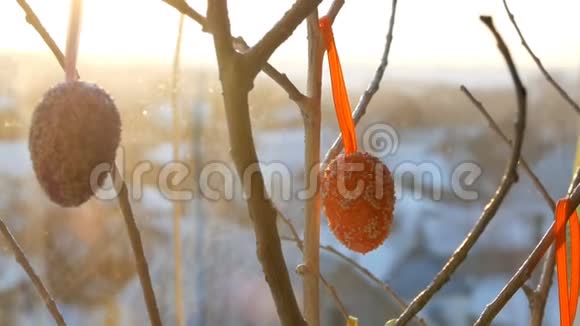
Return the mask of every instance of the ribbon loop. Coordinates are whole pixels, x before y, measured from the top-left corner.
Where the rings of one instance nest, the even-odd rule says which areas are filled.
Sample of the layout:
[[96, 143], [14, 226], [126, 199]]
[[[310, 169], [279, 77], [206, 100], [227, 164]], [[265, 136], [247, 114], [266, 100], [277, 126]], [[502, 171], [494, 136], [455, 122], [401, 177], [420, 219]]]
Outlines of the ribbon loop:
[[[570, 216], [570, 233], [571, 263], [570, 274], [568, 274], [566, 239], [566, 225], [568, 221], [569, 199], [560, 199], [556, 205], [554, 236], [555, 240], [556, 260], [559, 302], [560, 306], [560, 326], [571, 326], [575, 318], [580, 288], [580, 224], [576, 210]], [[568, 286], [568, 277], [570, 277], [570, 289]]]
[[330, 19], [326, 16], [319, 19], [319, 24], [327, 52], [332, 88], [333, 98], [339, 126], [341, 131], [344, 147], [347, 154], [352, 153], [357, 151], [357, 141], [355, 128], [351, 113], [351, 108], [341, 66], [335, 43]]

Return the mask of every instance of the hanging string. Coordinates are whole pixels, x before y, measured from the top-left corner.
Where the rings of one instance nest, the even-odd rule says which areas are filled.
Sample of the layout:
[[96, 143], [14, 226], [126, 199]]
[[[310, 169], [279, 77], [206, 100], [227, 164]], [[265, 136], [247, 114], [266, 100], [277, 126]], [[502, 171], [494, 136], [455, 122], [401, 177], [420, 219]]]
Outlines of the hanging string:
[[82, 0], [71, 0], [69, 17], [67, 39], [65, 54], [65, 80], [70, 82], [78, 80], [77, 70], [76, 68], [79, 44], [79, 40], [82, 11]]
[[357, 144], [356, 133], [353, 119], [352, 119], [350, 102], [348, 96], [340, 62], [335, 43], [330, 19], [325, 16], [319, 19], [319, 24], [327, 52], [332, 87], [333, 99], [338, 122], [341, 132], [346, 154], [352, 153], [357, 151]]

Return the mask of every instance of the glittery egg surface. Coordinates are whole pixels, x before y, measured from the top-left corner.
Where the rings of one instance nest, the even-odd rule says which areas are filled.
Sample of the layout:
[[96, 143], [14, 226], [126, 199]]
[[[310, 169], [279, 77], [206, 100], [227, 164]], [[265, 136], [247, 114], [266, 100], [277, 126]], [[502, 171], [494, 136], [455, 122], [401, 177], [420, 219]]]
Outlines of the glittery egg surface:
[[87, 201], [104, 181], [107, 173], [102, 170], [102, 162], [112, 168], [121, 135], [121, 122], [119, 113], [112, 99], [105, 91], [94, 84], [81, 81], [59, 83], [47, 91], [33, 113], [29, 134], [29, 149], [35, 174], [42, 188], [52, 201], [64, 207], [78, 206]]
[[367, 153], [361, 152], [355, 152], [348, 154], [341, 154], [328, 164], [321, 176], [321, 182], [322, 204], [331, 230], [337, 239], [348, 248], [356, 252], [365, 253], [375, 249], [382, 244], [389, 234], [392, 223], [395, 199], [394, 182], [390, 171], [379, 159]]

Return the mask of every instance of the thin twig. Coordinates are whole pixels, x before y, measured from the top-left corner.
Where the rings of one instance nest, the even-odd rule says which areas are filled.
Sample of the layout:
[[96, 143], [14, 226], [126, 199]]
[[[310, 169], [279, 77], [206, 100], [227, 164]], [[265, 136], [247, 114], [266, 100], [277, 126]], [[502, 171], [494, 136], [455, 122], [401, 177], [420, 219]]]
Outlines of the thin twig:
[[[461, 85], [460, 89], [487, 120], [492, 130], [509, 146], [513, 149], [512, 142], [505, 134], [480, 101], [474, 97], [472, 93], [463, 85]], [[519, 165], [521, 166], [528, 175], [552, 211], [554, 211], [556, 206], [555, 202], [548, 192], [546, 188], [542, 183], [538, 177], [532, 170], [526, 160], [522, 157], [520, 157]]]
[[332, 24], [334, 21], [345, 3], [345, 0], [334, 0], [329, 9], [326, 15], [330, 20]]
[[[291, 100], [299, 104], [305, 101], [306, 96], [300, 92], [296, 86], [289, 80], [286, 74], [282, 73], [266, 61], [261, 70], [285, 90]], [[183, 14], [195, 21], [201, 26], [203, 31], [207, 33], [212, 33], [207, 26], [207, 19], [202, 15], [190, 6], [183, 0], [161, 0], [173, 7]], [[231, 39], [237, 51], [242, 53], [247, 51], [250, 47], [249, 46], [242, 37], [236, 37]]]
[[342, 315], [345, 320], [348, 320], [349, 316], [347, 312], [346, 308], [344, 305], [340, 300], [337, 293], [336, 288], [327, 281], [322, 274], [319, 274], [320, 279], [322, 283], [325, 287], [333, 299]]
[[[183, 202], [179, 200], [174, 200], [173, 205], [173, 228], [174, 240], [175, 278], [174, 282], [176, 318], [176, 324], [179, 326], [184, 326], [186, 321], [185, 318], [185, 307], [183, 299], [183, 285], [182, 248], [181, 225], [181, 220], [183, 213]], [[184, 20], [184, 15], [181, 13], [178, 24], [178, 30], [173, 63], [171, 100], [173, 112], [173, 160], [177, 162], [180, 158], [181, 136], [181, 114], [178, 104], [178, 97], [180, 70], [180, 59]]]
[[[65, 68], [65, 60], [64, 55], [48, 32], [46, 30], [32, 9], [25, 0], [15, 0], [20, 6], [23, 10], [26, 16], [26, 21], [34, 28], [44, 41], [47, 45], [64, 71]], [[77, 77], [78, 79], [78, 72]]]
[[550, 251], [544, 262], [544, 263], [538, 284], [534, 292], [533, 302], [530, 302], [531, 315], [530, 326], [541, 326], [543, 323], [543, 319], [550, 288], [552, 287], [554, 270], [555, 268], [555, 250], [553, 246], [550, 246]]
[[508, 15], [510, 20], [516, 31], [520, 39], [522, 44], [534, 61], [539, 69], [546, 79], [554, 88], [565, 101], [578, 113], [580, 113], [580, 107], [564, 89], [555, 81], [551, 75], [544, 66], [539, 58], [532, 50], [527, 42], [516, 21], [514, 16], [510, 10], [506, 0], [503, 0], [504, 7]]
[[289, 38], [298, 25], [323, 1], [321, 0], [297, 0], [294, 4], [274, 26], [263, 36], [261, 40], [247, 51], [247, 56], [245, 57], [250, 73], [255, 76], [262, 68], [276, 49]]
[[[340, 299], [336, 290], [325, 278], [319, 270], [319, 277], [321, 281], [333, 299], [337, 307], [345, 319], [346, 321], [349, 315], [344, 304]], [[286, 238], [281, 235], [281, 239], [295, 242], [298, 248], [302, 253], [304, 250], [304, 244], [292, 222], [278, 210], [278, 215], [281, 220], [287, 225], [292, 235], [292, 238]]]
[[[320, 295], [318, 277], [320, 273], [320, 243], [321, 199], [318, 185], [320, 164], [321, 111], [322, 77], [322, 68], [325, 49], [319, 26], [318, 10], [316, 8], [307, 18], [308, 56], [307, 85], [307, 101], [297, 103], [302, 112], [305, 134], [305, 160], [304, 167], [307, 172], [304, 176], [305, 184], [310, 184], [309, 189], [313, 190], [306, 199], [305, 205], [304, 266], [308, 272], [303, 275], [303, 294], [305, 318], [309, 326], [318, 326], [320, 322]], [[344, 4], [344, 0], [335, 0], [327, 13], [333, 21]]]
[[135, 258], [136, 267], [140, 281], [150, 321], [153, 326], [161, 326], [162, 324], [158, 309], [149, 271], [147, 260], [144, 251], [139, 229], [134, 218], [129, 198], [128, 190], [126, 184], [118, 170], [115, 164], [110, 174], [114, 175], [115, 184], [120, 183], [121, 186], [119, 190], [118, 197], [119, 205], [126, 224], [128, 233]]
[[[555, 260], [555, 252], [552, 247], [550, 252], [544, 263], [542, 271], [538, 285], [535, 290], [532, 290], [528, 296], [532, 315], [530, 325], [534, 325], [541, 326], [544, 312], [544, 308], [546, 303], [550, 288], [552, 284]], [[465, 86], [461, 85], [460, 89], [487, 120], [490, 126], [504, 141], [511, 149], [511, 142], [501, 130], [499, 126], [491, 116], [480, 101], [475, 98], [472, 94]], [[520, 157], [520, 165], [529, 176], [536, 187], [539, 190], [552, 212], [555, 212], [555, 203], [545, 187], [541, 182], [537, 176], [531, 169], [523, 157]]]
[[[552, 223], [532, 252], [493, 301], [489, 304], [485, 308], [474, 325], [489, 325], [493, 319], [517, 291], [530, 277], [533, 271], [543, 256], [548, 250], [552, 244], [554, 239], [554, 223]], [[580, 203], [580, 184], [578, 184], [567, 198], [570, 200], [569, 210], [566, 215], [570, 217]]]
[[[303, 105], [306, 100], [306, 96], [300, 92], [296, 86], [290, 81], [286, 74], [280, 72], [274, 67], [268, 63], [267, 63], [262, 67], [262, 71], [280, 86], [288, 95], [290, 99], [299, 105]], [[249, 46], [242, 37], [237, 37], [233, 39], [234, 47], [238, 52], [242, 53], [246, 52], [249, 48]]]
[[409, 306], [398, 319], [396, 325], [404, 325], [413, 316], [422, 309], [439, 289], [445, 285], [451, 276], [465, 259], [470, 251], [495, 215], [511, 187], [517, 180], [517, 165], [520, 157], [524, 136], [526, 113], [526, 91], [520, 79], [516, 68], [509, 51], [501, 36], [494, 27], [491, 16], [481, 16], [480, 19], [486, 25], [497, 41], [497, 46], [507, 65], [514, 84], [517, 101], [517, 119], [515, 125], [515, 138], [512, 152], [503, 177], [494, 195], [486, 206], [477, 222], [467, 236], [432, 282], [413, 300]]
[[78, 79], [77, 68], [77, 62], [79, 43], [82, 15], [82, 0], [72, 0], [70, 6], [69, 20], [68, 24], [67, 39], [65, 51], [66, 51], [65, 62], [65, 81], [73, 81]]
[[55, 302], [40, 278], [39, 277], [34, 270], [26, 256], [20, 247], [17, 241], [13, 236], [4, 221], [0, 218], [0, 231], [8, 242], [16, 260], [25, 271], [35, 287], [38, 293], [44, 302], [49, 312], [58, 326], [63, 326], [67, 325]]
[[[355, 261], [351, 258], [345, 255], [330, 245], [322, 245], [321, 243], [320, 248], [326, 251], [335, 255], [349, 264], [364, 275], [381, 288], [398, 304], [402, 311], [407, 308], [407, 303], [386, 283], [382, 281], [375, 275], [366, 268]], [[293, 238], [281, 236], [281, 239], [287, 241], [295, 242], [300, 250], [301, 241], [298, 237], [298, 241], [293, 233]], [[425, 326], [424, 320], [419, 318], [415, 316], [419, 325]]]
[[[395, 20], [397, 4], [397, 0], [392, 0], [391, 14], [389, 24], [384, 50], [381, 59], [380, 63], [369, 85], [359, 100], [358, 103], [353, 112], [353, 118], [356, 126], [365, 113], [370, 102], [377, 91], [384, 75], [385, 70], [388, 64], [388, 59], [393, 39], [393, 36]], [[340, 134], [326, 153], [322, 162], [322, 167], [324, 167], [342, 151], [343, 147], [342, 137]]]
[[[376, 276], [373, 274], [366, 268], [359, 264], [351, 258], [345, 255], [332, 246], [330, 245], [321, 245], [321, 248], [341, 258], [354, 267], [374, 282], [379, 286], [386, 292], [395, 300], [402, 310], [406, 309], [408, 305], [388, 284], [382, 281]], [[420, 325], [425, 325], [424, 321], [416, 316], [415, 317]]]
[[188, 5], [185, 0], [162, 0], [179, 11], [183, 14], [187, 16], [201, 25], [203, 31], [208, 32], [207, 27], [207, 21], [205, 17]]

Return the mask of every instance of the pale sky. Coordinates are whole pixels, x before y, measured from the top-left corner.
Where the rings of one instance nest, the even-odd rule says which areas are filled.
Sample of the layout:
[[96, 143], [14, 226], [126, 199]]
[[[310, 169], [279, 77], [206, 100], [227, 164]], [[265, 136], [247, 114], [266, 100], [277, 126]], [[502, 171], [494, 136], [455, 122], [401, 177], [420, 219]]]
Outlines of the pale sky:
[[[501, 0], [400, 0], [391, 59], [391, 63], [400, 67], [413, 66], [468, 68], [475, 65], [482, 67], [503, 65], [492, 38], [478, 18], [481, 13], [494, 16], [498, 28], [507, 40], [518, 63], [523, 66], [531, 66], [532, 62], [521, 46], [503, 8]], [[95, 60], [157, 60], [170, 61], [173, 55], [179, 14], [160, 0], [85, 0], [79, 57], [80, 63]], [[580, 10], [580, 0], [510, 0], [510, 6], [530, 44], [547, 66], [578, 68], [580, 63], [580, 21], [577, 17]], [[337, 44], [343, 65], [370, 64], [375, 65], [382, 51], [390, 13], [391, 2], [387, 0], [347, 0], [334, 27]], [[243, 35], [251, 45], [293, 4], [293, 0], [229, 0], [233, 35]], [[25, 21], [23, 13], [15, 0], [1, 0], [0, 5], [0, 54], [9, 51], [24, 51], [50, 54], [41, 39]], [[28, 0], [59, 45], [64, 48], [69, 4], [69, 0]], [[186, 20], [182, 59], [187, 66], [214, 62], [214, 55], [210, 36], [202, 32], [195, 22]], [[300, 63], [306, 61], [306, 45], [305, 28], [302, 24], [289, 41], [277, 50], [272, 60], [276, 64]], [[205, 0], [189, 0], [190, 5], [205, 14]], [[325, 11], [331, 1], [325, 0], [321, 8]]]

